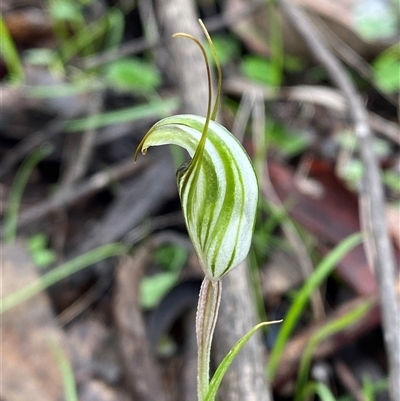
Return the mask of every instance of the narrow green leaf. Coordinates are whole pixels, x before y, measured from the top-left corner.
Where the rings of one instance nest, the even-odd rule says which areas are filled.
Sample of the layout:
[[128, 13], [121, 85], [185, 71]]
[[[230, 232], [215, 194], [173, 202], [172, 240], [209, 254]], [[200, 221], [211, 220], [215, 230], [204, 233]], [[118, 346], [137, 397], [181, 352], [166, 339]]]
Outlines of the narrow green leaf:
[[234, 345], [230, 351], [221, 362], [215, 372], [213, 377], [210, 382], [209, 389], [204, 401], [214, 401], [221, 382], [227, 370], [237, 355], [244, 346], [249, 340], [256, 331], [264, 326], [277, 323], [281, 321], [272, 321], [270, 322], [263, 322], [255, 326], [246, 334]]
[[16, 47], [2, 16], [0, 14], [0, 55], [3, 59], [7, 67], [8, 71], [10, 77], [12, 82], [17, 83], [21, 83], [24, 81], [25, 77], [23, 66]]
[[4, 241], [10, 243], [15, 241], [17, 233], [18, 213], [23, 193], [31, 173], [35, 166], [53, 151], [52, 146], [48, 144], [45, 144], [40, 147], [25, 159], [18, 170], [12, 186], [7, 204], [4, 222]]
[[109, 9], [108, 14], [108, 31], [106, 36], [104, 48], [109, 49], [116, 48], [122, 41], [125, 28], [125, 20], [124, 13], [118, 8], [114, 7]]
[[270, 356], [268, 367], [268, 375], [272, 380], [277, 369], [281, 355], [288, 339], [292, 332], [301, 314], [308, 302], [312, 293], [329, 275], [334, 269], [339, 261], [352, 249], [362, 241], [362, 235], [359, 233], [355, 233], [346, 238], [329, 253], [317, 267], [311, 276], [307, 280], [297, 295], [285, 317], [273, 349]]
[[310, 396], [314, 394], [318, 395], [322, 401], [337, 401], [335, 397], [330, 390], [324, 383], [320, 383], [312, 382], [307, 386], [306, 391], [305, 399]]
[[86, 253], [55, 268], [19, 290], [2, 299], [0, 303], [0, 315], [5, 312], [23, 302], [54, 284], [78, 271], [91, 265], [101, 260], [111, 257], [123, 254], [127, 251], [126, 247], [118, 243], [112, 243], [100, 247]]
[[323, 340], [343, 330], [356, 322], [369, 311], [372, 305], [372, 301], [368, 300], [355, 309], [322, 327], [312, 335], [303, 353], [300, 364], [296, 387], [295, 401], [301, 401], [307, 398], [306, 395], [306, 387], [310, 369], [315, 349]]
[[53, 351], [54, 352], [62, 375], [64, 386], [64, 396], [65, 401], [78, 401], [78, 397], [76, 383], [73, 370], [71, 366], [70, 362], [62, 348], [58, 343], [54, 342], [52, 345]]

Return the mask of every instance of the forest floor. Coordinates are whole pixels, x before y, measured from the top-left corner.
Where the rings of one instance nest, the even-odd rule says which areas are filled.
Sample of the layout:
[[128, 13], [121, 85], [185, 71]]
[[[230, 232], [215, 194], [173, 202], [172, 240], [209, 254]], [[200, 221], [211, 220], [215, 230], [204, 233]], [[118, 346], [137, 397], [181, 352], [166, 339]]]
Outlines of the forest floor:
[[154, 148], [135, 162], [134, 152], [149, 128], [163, 117], [184, 113], [206, 115], [208, 87], [202, 54], [191, 41], [170, 36], [177, 32], [189, 33], [205, 42], [196, 18], [201, 17], [212, 37], [223, 71], [222, 94], [218, 120], [240, 140], [253, 161], [259, 184], [260, 194], [252, 246], [247, 260], [223, 278], [222, 302], [212, 350], [212, 371], [238, 340], [260, 321], [284, 319], [253, 336], [229, 369], [220, 387], [220, 401], [278, 401], [315, 399], [349, 401], [400, 401], [400, 246], [400, 10], [396, 1], [280, 0], [276, 2], [253, 0], [143, 0], [56, 0], [2, 0], [1, 13], [0, 83], [1, 93], [0, 137], [1, 333], [1, 401], [191, 401], [197, 399], [195, 311], [203, 272], [187, 234], [174, 173], [189, 156], [177, 147]]

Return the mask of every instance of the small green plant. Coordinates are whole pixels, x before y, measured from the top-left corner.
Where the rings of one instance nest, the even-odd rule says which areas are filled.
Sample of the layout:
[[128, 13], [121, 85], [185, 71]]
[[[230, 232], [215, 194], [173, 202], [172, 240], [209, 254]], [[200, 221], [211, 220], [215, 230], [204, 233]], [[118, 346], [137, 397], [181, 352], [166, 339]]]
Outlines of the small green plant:
[[143, 277], [140, 283], [140, 301], [143, 308], [148, 309], [154, 308], [161, 300], [168, 291], [177, 283], [180, 272], [188, 256], [188, 251], [183, 247], [169, 244], [157, 248], [154, 254], [154, 258], [163, 270], [160, 272], [153, 275]]
[[384, 391], [388, 391], [388, 382], [387, 378], [382, 379], [374, 382], [369, 376], [363, 378], [362, 392], [365, 398], [365, 400], [369, 401], [373, 401], [376, 399], [375, 396], [378, 393]]
[[375, 59], [372, 64], [375, 82], [381, 90], [387, 93], [395, 93], [400, 91], [400, 43], [397, 44], [389, 48], [380, 54]]
[[54, 52], [54, 62], [58, 57], [63, 65], [76, 56], [86, 56], [95, 54], [100, 50], [109, 49], [114, 47], [119, 44], [122, 38], [124, 26], [124, 17], [122, 11], [116, 7], [111, 8], [99, 18], [93, 21], [89, 21], [85, 16], [86, 12], [84, 3], [68, 0], [58, 0], [50, 2], [49, 12], [52, 19], [54, 34], [58, 41], [58, 45], [57, 52]]
[[[43, 99], [101, 92], [107, 89], [131, 93], [147, 100], [126, 108], [98, 113], [90, 118], [85, 117], [66, 122], [65, 132], [73, 132], [102, 127], [113, 124], [134, 121], [148, 117], [157, 117], [169, 115], [178, 107], [177, 98], [161, 99], [156, 91], [161, 82], [161, 75], [155, 66], [147, 60], [138, 57], [134, 57], [115, 60], [115, 58], [97, 61], [93, 63], [93, 59], [102, 58], [103, 52], [112, 52], [121, 43], [124, 27], [124, 12], [129, 11], [131, 6], [118, 5], [111, 7], [100, 17], [89, 21], [87, 6], [92, 1], [58, 0], [50, 0], [48, 9], [53, 28], [56, 45], [52, 48], [37, 48], [24, 51], [23, 58], [26, 65], [39, 66], [47, 70], [57, 83], [42, 85], [28, 85], [23, 88], [24, 94], [28, 97]], [[1, 40], [0, 55], [4, 60], [7, 67], [9, 80], [14, 83], [22, 83], [25, 78], [21, 58], [2, 18], [0, 16], [0, 34]]]
[[218, 73], [218, 88], [214, 105], [212, 108], [211, 73], [207, 55], [205, 49], [199, 40], [187, 33], [178, 33], [173, 36], [190, 39], [198, 45], [206, 63], [209, 93], [206, 118], [193, 115], [179, 115], [163, 119], [154, 125], [145, 136], [138, 147], [135, 155], [136, 159], [139, 152], [145, 153], [149, 147], [170, 144], [178, 145], [187, 150], [191, 157], [189, 161], [184, 163], [177, 171], [177, 182], [183, 212], [188, 232], [205, 275], [200, 292], [196, 320], [196, 326], [198, 353], [197, 368], [197, 388], [199, 401], [210, 401], [214, 400], [221, 379], [236, 354], [256, 330], [266, 323], [257, 326], [241, 339], [219, 366], [210, 384], [209, 376], [211, 343], [216, 322], [221, 295], [221, 278], [245, 259], [248, 253], [251, 242], [255, 220], [258, 197], [258, 185], [254, 169], [248, 156], [239, 141], [224, 127], [215, 121], [219, 105], [222, 82], [219, 61], [212, 41], [203, 23], [199, 21], [207, 39], [214, 57]]
[[135, 92], [141, 92], [145, 94], [151, 93], [161, 84], [161, 75], [154, 65], [138, 58], [131, 58], [127, 59], [122, 59], [109, 64], [106, 68], [106, 78], [110, 81], [111, 85], [110, 86], [125, 90], [129, 89]]
[[242, 60], [241, 68], [243, 75], [252, 80], [268, 85], [272, 87], [278, 87], [280, 83], [280, 71], [278, 71], [272, 61], [259, 56], [248, 55]]
[[[91, 118], [84, 117], [67, 122], [65, 132], [73, 132], [102, 127], [107, 125], [135, 120], [151, 116], [157, 117], [171, 114], [178, 106], [177, 98], [170, 98], [161, 100], [156, 91], [161, 82], [160, 72], [148, 61], [138, 57], [127, 58], [116, 60], [112, 58], [93, 63], [92, 60], [102, 56], [103, 52], [111, 52], [121, 43], [124, 27], [124, 15], [132, 6], [125, 7], [121, 4], [111, 7], [100, 17], [89, 21], [87, 6], [92, 1], [51, 0], [48, 9], [53, 28], [56, 45], [52, 48], [29, 49], [24, 52], [24, 60], [26, 64], [46, 68], [59, 84], [25, 86], [23, 89], [26, 96], [40, 99], [78, 95], [103, 91], [107, 89], [128, 92], [145, 97], [146, 103], [136, 104], [127, 108], [99, 113]], [[2, 19], [0, 19], [0, 35], [2, 39], [0, 54], [6, 62], [10, 80], [17, 83], [22, 83], [24, 70], [19, 55]]]
[[47, 247], [48, 239], [45, 234], [41, 233], [37, 233], [29, 237], [27, 246], [33, 260], [36, 266], [44, 268], [51, 264], [56, 260], [56, 253]]

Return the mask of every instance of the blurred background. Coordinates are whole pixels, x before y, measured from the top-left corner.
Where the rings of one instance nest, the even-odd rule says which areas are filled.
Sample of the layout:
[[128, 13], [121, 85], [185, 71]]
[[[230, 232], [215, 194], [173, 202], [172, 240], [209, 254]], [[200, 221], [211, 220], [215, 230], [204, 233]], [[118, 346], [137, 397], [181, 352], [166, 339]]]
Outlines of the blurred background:
[[[196, 347], [194, 333], [194, 313], [203, 274], [189, 240], [181, 213], [174, 172], [189, 156], [177, 147], [154, 148], [134, 162], [136, 147], [155, 121], [179, 113], [206, 114], [207, 84], [202, 54], [190, 41], [170, 35], [184, 31], [204, 40], [196, 19], [201, 17], [210, 33], [224, 72], [219, 121], [238, 137], [253, 160], [260, 187], [259, 207], [251, 252], [242, 271], [226, 281], [226, 304], [222, 305], [215, 340], [214, 368], [234, 343], [258, 321], [284, 318], [285, 327], [274, 324], [254, 338], [253, 345], [223, 381], [220, 400], [304, 400], [314, 392], [320, 400], [389, 400], [387, 353], [384, 346], [378, 286], [368, 249], [347, 238], [361, 230], [359, 202], [362, 198], [365, 167], [346, 99], [283, 11], [273, 0], [1, 0], [0, 99], [0, 189], [2, 288], [2, 401], [48, 400], [115, 401], [176, 401], [196, 399]], [[373, 135], [372, 150], [378, 161], [385, 200], [384, 216], [397, 267], [400, 263], [400, 137], [399, 120], [400, 70], [400, 4], [398, 0], [291, 0], [286, 2], [304, 9], [318, 37], [341, 62], [361, 96]]]

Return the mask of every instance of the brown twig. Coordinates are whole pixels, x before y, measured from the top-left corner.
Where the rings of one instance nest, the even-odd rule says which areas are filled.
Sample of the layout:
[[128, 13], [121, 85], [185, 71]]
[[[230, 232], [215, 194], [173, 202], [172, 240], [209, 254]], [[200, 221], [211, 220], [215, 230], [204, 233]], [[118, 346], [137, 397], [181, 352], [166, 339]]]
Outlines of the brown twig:
[[342, 348], [347, 344], [362, 334], [367, 332], [379, 324], [380, 317], [378, 301], [377, 297], [359, 297], [342, 305], [323, 320], [309, 327], [291, 339], [284, 349], [273, 383], [274, 388], [278, 389], [285, 385], [289, 379], [294, 377], [300, 363], [305, 348], [314, 334], [323, 327], [338, 319], [356, 309], [367, 302], [371, 302], [371, 306], [368, 312], [352, 325], [339, 333], [327, 337], [318, 345], [313, 354], [314, 360], [321, 360], [330, 356]]
[[[39, 220], [60, 209], [71, 206], [83, 198], [95, 193], [104, 188], [112, 182], [130, 176], [142, 170], [148, 163], [144, 162], [137, 164], [131, 159], [109, 169], [108, 171], [103, 171], [95, 174], [84, 182], [71, 186], [66, 187], [62, 190], [51, 197], [33, 206], [29, 209], [21, 213], [18, 220], [18, 228], [22, 227]], [[3, 231], [3, 227], [0, 227], [0, 236]]]
[[[255, 161], [255, 167], [260, 185], [260, 189], [276, 210], [282, 212], [286, 211], [273, 187], [268, 174], [268, 169], [265, 168], [265, 154], [266, 150], [265, 137], [265, 119], [263, 94], [260, 88], [254, 88], [253, 90], [245, 91], [243, 94], [235, 122], [233, 132], [235, 136], [242, 138], [244, 135], [245, 128], [249, 121], [251, 110], [252, 112], [252, 130], [255, 153], [254, 157]], [[301, 270], [304, 281], [310, 276], [313, 270], [313, 266], [307, 251], [307, 249], [300, 237], [297, 230], [291, 220], [287, 220], [282, 223], [282, 227], [286, 237], [297, 257]], [[321, 319], [325, 315], [321, 292], [318, 290], [311, 295], [311, 304], [315, 320]]]
[[359, 198], [366, 198], [367, 202], [360, 201], [360, 208], [366, 208], [365, 213], [368, 217], [368, 226], [363, 229], [369, 231], [372, 244], [370, 248], [374, 250], [374, 267], [378, 282], [382, 309], [382, 319], [389, 370], [389, 390], [393, 400], [400, 400], [400, 345], [399, 329], [400, 325], [400, 308], [395, 289], [396, 277], [395, 261], [388, 234], [386, 223], [383, 191], [377, 159], [373, 150], [372, 135], [368, 121], [368, 116], [355, 87], [348, 74], [340, 63], [320, 39], [318, 33], [305, 13], [287, 0], [279, 0], [280, 6], [298, 31], [303, 37], [314, 56], [325, 68], [331, 79], [342, 91], [348, 103], [350, 116], [353, 122], [356, 136], [359, 142], [360, 150], [364, 171], [364, 191]]
[[[265, 100], [286, 99], [315, 104], [334, 110], [342, 114], [348, 111], [347, 105], [344, 96], [338, 90], [324, 86], [318, 86], [302, 85], [290, 87], [282, 87], [277, 91], [267, 86], [249, 81], [240, 77], [233, 77], [224, 81], [224, 92], [233, 95], [242, 95], [247, 92], [255, 90], [261, 90]], [[398, 124], [391, 122], [372, 112], [368, 112], [368, 122], [373, 130], [385, 136], [389, 140], [400, 145], [400, 138], [399, 134], [400, 128]]]
[[160, 41], [149, 41], [143, 38], [133, 40], [125, 43], [121, 45], [118, 49], [114, 49], [88, 57], [82, 60], [82, 68], [87, 69], [95, 68], [100, 66], [122, 58], [128, 56], [140, 53], [144, 51], [160, 45]]
[[[313, 273], [313, 265], [306, 246], [303, 242], [295, 225], [292, 220], [288, 219], [282, 222], [282, 229], [296, 256], [299, 264], [304, 281]], [[262, 184], [262, 192], [271, 203], [278, 213], [286, 213], [286, 210], [275, 190], [267, 173], [268, 171], [268, 167], [266, 164], [265, 172]], [[317, 321], [324, 317], [325, 314], [323, 301], [321, 291], [318, 289], [311, 294], [311, 302], [314, 319]]]
[[1, 178], [10, 172], [14, 166], [28, 154], [43, 143], [43, 142], [48, 141], [57, 135], [61, 133], [66, 123], [62, 120], [56, 119], [47, 124], [44, 128], [34, 132], [31, 134], [12, 149], [12, 151], [8, 152], [2, 160], [0, 164], [0, 178]]
[[367, 401], [367, 400], [362, 393], [360, 384], [355, 377], [351, 370], [344, 361], [340, 360], [334, 361], [334, 367], [337, 375], [342, 384], [353, 397], [357, 401]]
[[[72, 153], [63, 178], [61, 183], [68, 186], [77, 181], [84, 176], [89, 165], [95, 144], [96, 130], [92, 127], [90, 127], [81, 134], [79, 139], [79, 143], [72, 146]], [[102, 106], [102, 94], [98, 93], [93, 93], [89, 99], [89, 112], [87, 118], [88, 122], [89, 122], [98, 115]]]
[[244, 2], [240, 9], [234, 12], [226, 12], [221, 15], [215, 16], [208, 19], [204, 21], [207, 28], [209, 32], [213, 32], [226, 27], [231, 26], [241, 21], [249, 16], [254, 13], [263, 6], [265, 6], [265, 0], [257, 0], [249, 2]]
[[164, 390], [162, 387], [156, 363], [151, 352], [149, 343], [139, 301], [139, 283], [142, 276], [144, 267], [148, 264], [150, 253], [150, 248], [144, 244], [135, 254], [133, 258], [126, 256], [122, 257], [118, 266], [116, 276], [116, 295], [114, 305], [115, 317], [118, 328], [121, 357], [127, 382], [136, 399], [142, 401], [165, 401], [167, 398]]
[[[184, 219], [181, 211], [178, 211], [153, 217], [147, 220], [127, 233], [122, 239], [123, 243], [131, 245], [139, 242], [147, 237], [155, 231], [164, 230], [160, 232], [166, 232], [170, 238], [172, 234], [167, 232], [166, 228], [173, 226], [180, 225], [184, 225]], [[188, 238], [187, 241], [191, 244]]]
[[348, 45], [331, 29], [328, 26], [322, 19], [317, 16], [313, 18], [313, 22], [317, 29], [322, 34], [323, 38], [341, 60], [351, 67], [362, 77], [369, 82], [380, 95], [393, 105], [396, 105], [396, 98], [393, 96], [388, 94], [380, 89], [374, 81], [373, 70], [370, 64], [365, 60], [354, 50]]

